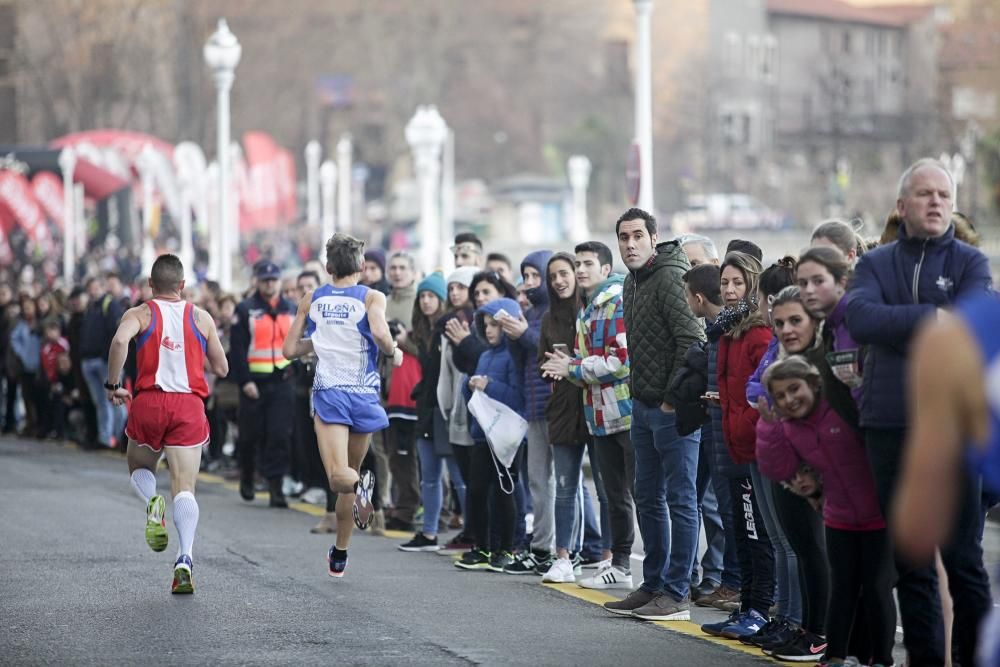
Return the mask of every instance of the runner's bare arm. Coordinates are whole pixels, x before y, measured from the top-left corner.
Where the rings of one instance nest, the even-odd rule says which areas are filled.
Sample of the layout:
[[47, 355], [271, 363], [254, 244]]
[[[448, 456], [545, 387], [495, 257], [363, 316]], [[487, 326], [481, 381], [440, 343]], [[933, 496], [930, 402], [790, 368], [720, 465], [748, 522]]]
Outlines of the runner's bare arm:
[[976, 347], [965, 327], [955, 318], [950, 316], [920, 332], [914, 344], [909, 383], [911, 424], [900, 483], [894, 500], [891, 523], [897, 547], [902, 555], [913, 562], [930, 563], [937, 547], [945, 542], [955, 516], [958, 487], [962, 482], [963, 451], [965, 442], [984, 438], [988, 426], [981, 358], [977, 359]]
[[296, 315], [283, 343], [282, 354], [286, 359], [293, 360], [313, 352], [313, 344], [311, 339], [303, 338], [306, 323], [313, 298], [313, 294], [311, 290], [300, 299]]
[[207, 341], [206, 359], [213, 374], [220, 378], [227, 376], [229, 371], [229, 365], [214, 322], [209, 314], [202, 309], [195, 307], [195, 323], [199, 330], [205, 337]]
[[127, 356], [129, 342], [143, 330], [143, 319], [149, 319], [142, 317], [150, 311], [147, 305], [141, 305], [130, 309], [123, 315], [117, 330], [112, 340], [109, 352], [108, 369], [108, 380], [115, 384], [120, 377]]
[[381, 352], [387, 356], [392, 356], [394, 365], [399, 366], [402, 360], [402, 353], [392, 336], [385, 316], [386, 302], [385, 295], [375, 290], [369, 290], [365, 300], [371, 333]]

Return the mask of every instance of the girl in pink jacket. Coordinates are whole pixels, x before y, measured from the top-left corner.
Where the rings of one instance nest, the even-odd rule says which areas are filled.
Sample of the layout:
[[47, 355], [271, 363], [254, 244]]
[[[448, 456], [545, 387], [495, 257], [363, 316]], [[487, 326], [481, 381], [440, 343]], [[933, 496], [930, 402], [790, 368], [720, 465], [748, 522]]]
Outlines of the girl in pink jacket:
[[866, 614], [861, 626], [869, 629], [873, 664], [891, 665], [896, 619], [895, 606], [891, 594], [893, 573], [890, 544], [876, 494], [874, 480], [860, 435], [834, 411], [822, 396], [819, 371], [802, 356], [791, 356], [770, 366], [764, 375], [763, 383], [772, 398], [774, 410], [763, 397], [758, 402], [761, 418], [757, 425], [757, 463], [763, 475], [779, 481], [790, 480], [804, 463], [822, 476], [824, 499], [823, 516], [826, 529], [827, 555], [831, 577], [831, 594], [827, 619], [827, 661], [833, 666], [845, 660], [855, 613]]

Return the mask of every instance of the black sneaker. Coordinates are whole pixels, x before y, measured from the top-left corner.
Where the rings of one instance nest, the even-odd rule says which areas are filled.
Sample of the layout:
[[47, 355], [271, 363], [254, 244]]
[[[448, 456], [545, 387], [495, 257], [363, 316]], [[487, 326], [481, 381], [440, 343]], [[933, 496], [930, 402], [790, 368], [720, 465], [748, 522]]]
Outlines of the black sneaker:
[[505, 568], [511, 566], [514, 562], [514, 556], [510, 551], [495, 552], [490, 559], [488, 570], [501, 573], [504, 572]]
[[413, 538], [408, 542], [398, 546], [399, 550], [409, 552], [415, 552], [436, 551], [440, 549], [438, 542], [437, 536], [430, 538], [426, 537], [422, 532], [417, 532]]
[[765, 654], [769, 655], [779, 660], [793, 662], [820, 662], [827, 648], [827, 642], [825, 638], [801, 629], [792, 640], [784, 645], [771, 650], [764, 650]]
[[490, 552], [476, 549], [467, 552], [458, 560], [454, 562], [455, 567], [468, 570], [485, 570], [489, 569], [490, 561]]
[[781, 626], [775, 629], [769, 637], [760, 639], [756, 645], [761, 648], [771, 650], [785, 645], [792, 641], [798, 634], [801, 628], [784, 620]]
[[[744, 644], [759, 647], [763, 644], [771, 640], [778, 631], [787, 624], [784, 618], [776, 617], [772, 617], [757, 633], [748, 637], [739, 638], [739, 641]], [[783, 645], [789, 639], [786, 639], [777, 645]]]
[[539, 561], [549, 557], [549, 554], [545, 552], [536, 552], [532, 550], [525, 550], [514, 556], [514, 562], [503, 569], [504, 573], [516, 575], [537, 575], [536, 569]]
[[239, 485], [239, 493], [243, 500], [250, 502], [255, 499], [255, 489], [254, 480], [252, 478], [241, 477]]
[[542, 576], [548, 572], [556, 557], [552, 554], [546, 554], [545, 557], [537, 556], [536, 559], [535, 574]]
[[447, 543], [437, 552], [440, 554], [461, 554], [471, 550], [474, 548], [473, 540], [463, 532], [460, 533]]

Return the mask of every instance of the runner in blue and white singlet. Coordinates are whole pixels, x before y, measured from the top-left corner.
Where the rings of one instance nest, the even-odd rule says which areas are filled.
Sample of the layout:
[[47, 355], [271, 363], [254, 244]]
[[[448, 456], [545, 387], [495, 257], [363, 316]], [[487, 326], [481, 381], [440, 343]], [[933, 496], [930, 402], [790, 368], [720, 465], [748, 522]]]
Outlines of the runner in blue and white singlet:
[[317, 359], [312, 398], [317, 443], [331, 490], [338, 494], [336, 509], [337, 522], [336, 541], [327, 554], [330, 577], [344, 577], [348, 562], [347, 551], [354, 525], [364, 530], [370, 523], [375, 511], [370, 500], [375, 480], [370, 471], [361, 469], [361, 464], [368, 450], [371, 434], [388, 426], [388, 420], [380, 401], [380, 379], [377, 368], [379, 352], [391, 357], [395, 366], [402, 364], [403, 356], [391, 334], [385, 315], [386, 300], [383, 294], [359, 285], [364, 263], [364, 242], [345, 234], [337, 233], [326, 244], [326, 268], [334, 281], [302, 297], [282, 349], [284, 357], [291, 360], [313, 352]]
[[377, 368], [379, 350], [372, 336], [364, 300], [370, 288], [364, 286], [340, 287], [325, 285], [313, 293], [304, 337], [311, 339], [317, 360], [313, 391], [314, 414], [325, 423], [347, 425], [351, 432], [371, 433], [388, 427], [387, 416], [379, 401], [380, 379]]
[[[917, 564], [933, 561], [936, 549], [947, 547], [949, 535], [958, 531], [982, 530], [982, 511], [978, 506], [980, 477], [985, 489], [1000, 492], [1000, 338], [1000, 296], [984, 292], [959, 301], [953, 314], [942, 314], [922, 331], [911, 346], [911, 414], [906, 457], [892, 513], [897, 553]], [[969, 657], [961, 662], [972, 664], [971, 653], [978, 646], [979, 666], [1000, 667], [1000, 616], [995, 611], [988, 587], [983, 587], [965, 591], [965, 607], [956, 609], [955, 627], [964, 642], [959, 648]], [[960, 558], [968, 581], [986, 581], [981, 546], [974, 551], [950, 549], [952, 558]], [[969, 517], [968, 506], [976, 504], [978, 517]]]

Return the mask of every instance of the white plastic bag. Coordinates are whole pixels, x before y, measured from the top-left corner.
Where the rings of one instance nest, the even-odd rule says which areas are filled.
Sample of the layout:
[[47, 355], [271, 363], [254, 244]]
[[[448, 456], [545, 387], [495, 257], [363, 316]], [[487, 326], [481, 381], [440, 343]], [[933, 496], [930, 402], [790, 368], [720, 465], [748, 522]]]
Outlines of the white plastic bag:
[[[473, 415], [484, 432], [494, 457], [505, 469], [507, 479], [510, 480], [509, 470], [528, 429], [528, 422], [508, 406], [488, 396], [481, 390], [475, 390], [468, 404], [469, 412]], [[513, 484], [511, 479], [509, 491], [505, 486], [503, 473], [497, 469], [502, 489], [509, 494], [513, 492]]]

